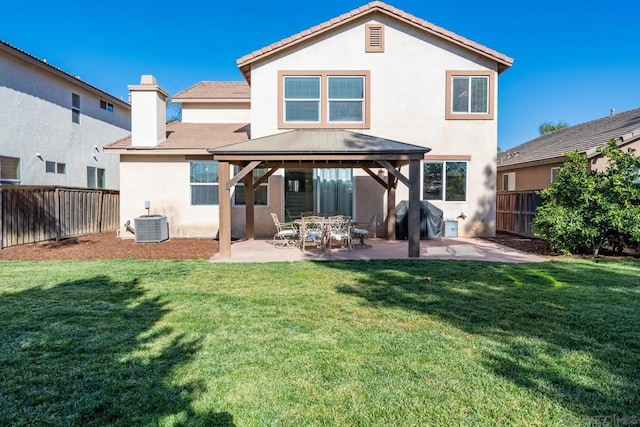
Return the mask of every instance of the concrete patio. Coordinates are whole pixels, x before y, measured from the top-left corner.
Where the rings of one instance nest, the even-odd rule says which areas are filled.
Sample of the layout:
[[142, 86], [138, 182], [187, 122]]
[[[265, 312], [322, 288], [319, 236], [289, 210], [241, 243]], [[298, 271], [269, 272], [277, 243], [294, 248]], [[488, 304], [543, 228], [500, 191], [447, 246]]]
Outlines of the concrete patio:
[[[366, 239], [368, 247], [349, 250], [344, 248], [334, 248], [331, 252], [308, 248], [303, 252], [297, 248], [276, 248], [265, 240], [242, 240], [233, 242], [231, 248], [231, 258], [222, 258], [217, 254], [209, 260], [213, 262], [267, 262], [311, 260], [315, 261], [348, 260], [396, 259], [408, 259], [408, 242], [404, 240]], [[474, 238], [442, 238], [438, 239], [420, 241], [420, 259], [425, 260], [434, 259], [469, 260], [514, 263], [531, 263], [548, 261], [545, 258], [520, 251], [482, 239]]]

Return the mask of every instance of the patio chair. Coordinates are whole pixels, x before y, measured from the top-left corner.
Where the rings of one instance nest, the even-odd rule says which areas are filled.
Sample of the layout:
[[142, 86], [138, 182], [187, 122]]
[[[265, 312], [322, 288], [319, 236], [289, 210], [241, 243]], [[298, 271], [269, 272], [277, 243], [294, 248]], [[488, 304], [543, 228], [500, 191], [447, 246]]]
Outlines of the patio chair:
[[350, 251], [352, 246], [351, 227], [351, 221], [347, 216], [341, 215], [336, 215], [328, 218], [327, 242], [328, 244], [329, 253], [331, 253], [332, 243], [334, 241], [344, 242], [344, 243]]
[[360, 248], [366, 248], [372, 246], [365, 244], [364, 239], [369, 237], [372, 233], [375, 237], [376, 217], [375, 212], [367, 223], [358, 222], [353, 226], [352, 231], [352, 235], [357, 238], [359, 238], [359, 242], [353, 247]]
[[311, 243], [317, 247], [324, 248], [325, 244], [325, 221], [323, 217], [317, 216], [303, 216], [300, 221], [299, 244], [300, 249], [304, 251], [308, 243]]
[[273, 220], [277, 230], [274, 236], [272, 243], [275, 247], [281, 248], [288, 247], [293, 247], [297, 246], [298, 232], [298, 228], [292, 223], [281, 223], [275, 213], [271, 213]]

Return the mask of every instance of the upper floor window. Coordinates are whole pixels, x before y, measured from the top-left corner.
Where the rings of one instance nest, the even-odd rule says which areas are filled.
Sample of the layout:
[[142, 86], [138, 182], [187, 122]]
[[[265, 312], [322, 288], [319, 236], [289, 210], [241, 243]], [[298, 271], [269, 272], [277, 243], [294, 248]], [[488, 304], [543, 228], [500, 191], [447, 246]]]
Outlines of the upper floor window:
[[447, 71], [446, 104], [446, 119], [493, 119], [493, 89], [494, 73], [490, 71]]
[[113, 104], [108, 102], [104, 100], [100, 100], [100, 108], [109, 112], [113, 112], [114, 111], [114, 107]]
[[219, 180], [218, 169], [218, 161], [191, 161], [190, 166], [191, 205], [218, 205], [219, 201], [218, 184]]
[[80, 123], [80, 95], [75, 93], [72, 93], [72, 122], [75, 123]]
[[50, 173], [65, 174], [66, 172], [66, 164], [64, 163], [59, 163], [51, 161], [46, 161], [45, 164], [46, 173]]
[[467, 161], [446, 161], [444, 162], [423, 162], [423, 200], [463, 201], [466, 201], [467, 179]]
[[279, 102], [278, 115], [279, 127], [291, 129], [301, 128], [369, 128], [369, 71], [337, 71], [333, 72], [295, 71], [279, 72]]
[[20, 183], [21, 176], [20, 173], [20, 158], [17, 158], [5, 156], [0, 156], [0, 183]]

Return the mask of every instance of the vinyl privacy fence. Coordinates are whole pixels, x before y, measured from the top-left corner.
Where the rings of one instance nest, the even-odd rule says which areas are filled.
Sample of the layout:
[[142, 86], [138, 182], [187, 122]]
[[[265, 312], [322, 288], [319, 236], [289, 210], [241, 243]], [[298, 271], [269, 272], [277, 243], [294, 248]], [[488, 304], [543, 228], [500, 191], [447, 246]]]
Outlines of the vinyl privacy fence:
[[44, 186], [0, 186], [0, 229], [2, 233], [0, 241], [0, 248], [49, 240], [58, 240], [64, 238], [106, 231], [116, 231], [119, 225], [119, 192], [114, 190], [65, 188]]

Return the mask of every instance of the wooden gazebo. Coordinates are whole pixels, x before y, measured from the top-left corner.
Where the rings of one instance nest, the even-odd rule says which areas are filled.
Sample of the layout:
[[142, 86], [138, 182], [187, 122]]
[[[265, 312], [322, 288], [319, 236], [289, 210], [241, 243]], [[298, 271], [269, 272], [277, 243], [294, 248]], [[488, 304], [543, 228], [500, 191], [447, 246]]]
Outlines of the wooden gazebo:
[[[242, 181], [246, 189], [246, 237], [250, 239], [254, 238], [254, 188], [263, 183], [280, 168], [359, 168], [363, 170], [387, 190], [387, 239], [395, 239], [395, 222], [396, 190], [398, 180], [409, 188], [408, 240], [408, 257], [420, 257], [420, 164], [429, 148], [343, 130], [294, 130], [287, 132], [233, 144], [208, 150], [219, 163], [219, 236], [220, 257], [231, 257], [231, 190], [236, 183]], [[269, 171], [254, 183], [252, 171], [256, 168], [265, 168]], [[384, 167], [388, 172], [386, 182], [373, 171]], [[230, 179], [230, 165], [237, 165], [241, 170]], [[408, 177], [401, 173], [400, 168], [409, 164], [409, 173]]]

